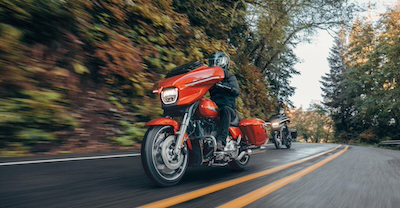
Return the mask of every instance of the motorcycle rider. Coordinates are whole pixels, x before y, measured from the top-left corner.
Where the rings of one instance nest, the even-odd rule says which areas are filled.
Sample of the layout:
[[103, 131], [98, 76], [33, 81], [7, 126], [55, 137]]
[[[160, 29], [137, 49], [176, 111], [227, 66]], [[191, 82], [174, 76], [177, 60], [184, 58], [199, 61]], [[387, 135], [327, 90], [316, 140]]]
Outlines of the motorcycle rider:
[[225, 78], [212, 87], [209, 91], [212, 99], [217, 105], [219, 109], [220, 121], [218, 129], [217, 140], [217, 146], [219, 150], [223, 150], [226, 142], [226, 139], [229, 133], [229, 127], [231, 122], [235, 120], [238, 115], [236, 111], [236, 98], [240, 95], [240, 90], [237, 79], [233, 73], [229, 72], [230, 62], [230, 58], [225, 52], [221, 51], [216, 51], [210, 55], [208, 59], [208, 63], [209, 67], [216, 66], [221, 66], [224, 70]]

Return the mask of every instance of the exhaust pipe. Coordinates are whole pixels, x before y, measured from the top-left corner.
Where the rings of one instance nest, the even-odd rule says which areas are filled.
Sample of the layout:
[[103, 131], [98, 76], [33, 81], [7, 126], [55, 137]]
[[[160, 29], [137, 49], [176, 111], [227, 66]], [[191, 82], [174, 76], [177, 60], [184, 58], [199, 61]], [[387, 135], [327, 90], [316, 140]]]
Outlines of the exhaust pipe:
[[245, 155], [249, 155], [250, 156], [252, 152], [253, 151], [249, 149], [246, 151], [242, 151], [236, 159], [237, 160], [241, 160]]

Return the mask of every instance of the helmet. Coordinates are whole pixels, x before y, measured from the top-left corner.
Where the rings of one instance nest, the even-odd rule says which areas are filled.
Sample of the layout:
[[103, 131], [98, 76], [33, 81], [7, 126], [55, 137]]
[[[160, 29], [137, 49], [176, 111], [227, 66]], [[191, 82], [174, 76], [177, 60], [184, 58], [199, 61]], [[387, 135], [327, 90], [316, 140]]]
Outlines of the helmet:
[[228, 71], [230, 66], [230, 59], [228, 55], [225, 52], [221, 51], [216, 51], [210, 55], [208, 59], [208, 66], [210, 67], [215, 66], [219, 66], [223, 68], [225, 70], [223, 71]]

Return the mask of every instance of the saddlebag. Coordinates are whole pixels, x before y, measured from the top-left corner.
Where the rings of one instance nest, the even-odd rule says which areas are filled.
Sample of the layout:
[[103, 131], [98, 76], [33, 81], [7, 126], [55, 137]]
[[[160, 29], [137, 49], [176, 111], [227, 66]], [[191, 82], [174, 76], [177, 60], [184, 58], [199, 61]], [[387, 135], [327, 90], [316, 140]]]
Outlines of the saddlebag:
[[242, 119], [239, 124], [239, 127], [243, 135], [243, 139], [247, 142], [251, 144], [259, 146], [265, 144], [268, 138], [267, 130], [264, 127], [265, 121], [258, 119], [254, 118], [256, 119]]

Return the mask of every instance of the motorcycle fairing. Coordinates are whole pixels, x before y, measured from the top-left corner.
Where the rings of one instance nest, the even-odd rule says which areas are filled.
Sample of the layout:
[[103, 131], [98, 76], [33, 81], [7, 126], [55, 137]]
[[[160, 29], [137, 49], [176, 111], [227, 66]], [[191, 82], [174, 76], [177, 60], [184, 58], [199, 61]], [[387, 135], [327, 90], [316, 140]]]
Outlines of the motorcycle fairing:
[[[165, 78], [156, 84], [157, 91], [160, 95], [163, 88], [174, 87], [178, 88], [179, 95], [178, 95], [178, 102], [172, 105], [186, 105], [194, 102], [202, 98], [213, 85], [224, 78], [224, 70], [220, 67], [210, 67], [203, 65], [189, 72], [166, 78]], [[162, 107], [168, 107], [166, 105]]]

